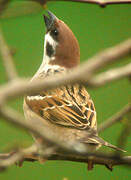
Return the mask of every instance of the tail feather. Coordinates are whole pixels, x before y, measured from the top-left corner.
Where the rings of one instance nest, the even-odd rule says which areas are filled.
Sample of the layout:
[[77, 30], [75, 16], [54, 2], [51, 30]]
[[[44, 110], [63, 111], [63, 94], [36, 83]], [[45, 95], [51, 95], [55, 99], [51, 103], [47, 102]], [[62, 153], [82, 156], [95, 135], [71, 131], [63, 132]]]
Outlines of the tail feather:
[[88, 142], [91, 143], [96, 143], [97, 145], [97, 143], [111, 148], [119, 151], [126, 152], [126, 151], [118, 147], [107, 142], [101, 138], [97, 136], [93, 136], [91, 139], [90, 137]]
[[105, 141], [105, 145], [104, 143], [103, 145], [111, 148], [119, 151], [126, 152], [128, 152], [116, 146], [109, 143]]

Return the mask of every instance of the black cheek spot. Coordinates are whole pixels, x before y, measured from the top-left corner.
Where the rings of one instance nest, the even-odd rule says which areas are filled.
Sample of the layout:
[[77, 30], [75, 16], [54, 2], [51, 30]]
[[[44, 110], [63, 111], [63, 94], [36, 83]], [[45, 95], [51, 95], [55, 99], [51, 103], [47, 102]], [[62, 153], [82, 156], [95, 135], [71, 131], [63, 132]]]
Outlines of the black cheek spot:
[[46, 54], [50, 57], [54, 54], [54, 50], [52, 46], [51, 46], [49, 42], [47, 42], [46, 47]]

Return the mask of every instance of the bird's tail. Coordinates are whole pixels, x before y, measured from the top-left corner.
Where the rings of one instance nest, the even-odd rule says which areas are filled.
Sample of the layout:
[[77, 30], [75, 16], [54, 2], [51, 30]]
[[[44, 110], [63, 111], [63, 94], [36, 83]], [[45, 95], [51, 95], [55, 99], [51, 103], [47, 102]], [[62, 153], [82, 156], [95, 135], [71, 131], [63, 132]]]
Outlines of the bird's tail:
[[93, 140], [94, 138], [94, 143], [96, 143], [109, 147], [119, 151], [126, 152], [126, 151], [118, 147], [107, 142], [98, 136], [93, 136], [95, 137], [91, 138]]
[[116, 146], [109, 143], [105, 141], [105, 144], [104, 145], [108, 147], [112, 148], [119, 151], [126, 152], [128, 152]]

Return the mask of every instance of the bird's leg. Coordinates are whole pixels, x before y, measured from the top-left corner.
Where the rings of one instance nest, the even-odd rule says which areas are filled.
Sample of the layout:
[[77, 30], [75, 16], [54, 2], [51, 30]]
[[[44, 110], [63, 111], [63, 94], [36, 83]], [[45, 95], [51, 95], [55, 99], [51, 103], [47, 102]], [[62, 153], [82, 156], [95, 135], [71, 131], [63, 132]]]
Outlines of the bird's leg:
[[94, 165], [92, 160], [88, 160], [88, 171], [92, 170], [93, 169]]

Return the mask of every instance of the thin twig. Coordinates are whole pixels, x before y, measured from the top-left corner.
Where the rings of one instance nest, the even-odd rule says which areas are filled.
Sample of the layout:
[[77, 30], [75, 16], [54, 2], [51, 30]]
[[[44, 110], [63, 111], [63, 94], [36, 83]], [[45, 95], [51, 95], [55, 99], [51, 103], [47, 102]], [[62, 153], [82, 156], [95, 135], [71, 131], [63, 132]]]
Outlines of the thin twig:
[[115, 123], [121, 120], [123, 117], [125, 115], [129, 112], [131, 111], [131, 104], [130, 103], [128, 104], [123, 108], [121, 109], [123, 110], [121, 110], [107, 120], [99, 125], [98, 130], [98, 132], [102, 132], [103, 131], [107, 128], [108, 128], [114, 124]]
[[122, 67], [109, 70], [98, 75], [97, 75], [94, 77], [90, 79], [90, 84], [95, 87], [98, 87], [106, 84], [107, 83], [112, 82], [112, 81], [120, 79], [126, 77], [130, 77], [131, 75], [131, 63], [128, 64]]
[[[96, 4], [103, 8], [104, 7], [108, 6], [106, 5], [124, 4], [130, 4], [131, 2], [131, 0], [30, 0], [27, 4], [27, 1], [20, 3], [16, 4], [15, 2], [14, 7], [15, 10], [16, 8], [16, 11], [11, 9], [11, 8], [8, 9], [6, 13], [2, 13], [5, 8], [10, 0], [1, 0], [0, 3], [0, 14], [1, 14], [0, 18], [7, 18], [20, 16], [34, 13], [42, 11], [42, 8], [46, 9], [46, 6], [45, 6], [48, 1], [58, 1], [56, 2], [64, 1], [73, 2], [78, 3], [76, 2], [83, 3]], [[42, 5], [42, 7], [39, 6]], [[19, 7], [19, 12], [18, 10]]]
[[41, 156], [41, 160], [60, 160], [77, 162], [86, 163], [90, 160], [95, 164], [105, 165], [111, 167], [111, 168], [116, 165], [131, 165], [131, 156], [125, 156], [121, 157], [119, 156], [115, 156], [111, 154], [99, 153], [81, 153], [71, 154], [69, 153], [53, 154], [47, 157], [46, 156], [43, 150], [43, 153], [39, 155], [37, 150], [36, 147], [30, 147], [24, 150], [20, 150], [13, 153], [5, 154], [0, 154], [0, 168], [6, 168], [11, 165], [15, 164], [15, 163], [20, 161], [24, 162], [25, 161], [29, 161], [33, 162], [35, 161], [39, 161]]
[[[1, 87], [0, 96], [0, 116], [9, 122], [20, 127], [28, 130], [42, 138], [43, 140], [48, 142], [52, 146], [53, 146], [52, 150], [59, 150], [60, 154], [56, 155], [49, 156], [49, 153], [47, 159], [62, 160], [68, 160], [80, 162], [84, 162], [88, 163], [89, 160], [93, 161], [93, 163], [103, 164], [109, 166], [107, 167], [112, 167], [112, 165], [121, 164], [131, 165], [131, 157], [109, 156], [109, 155], [94, 153], [87, 153], [87, 149], [85, 145], [81, 143], [71, 140], [64, 143], [60, 136], [59, 137], [58, 129], [54, 128], [53, 132], [51, 126], [56, 126], [52, 124], [49, 126], [48, 122], [41, 119], [38, 115], [34, 113], [34, 117], [32, 117], [32, 122], [25, 120], [19, 113], [8, 107], [4, 106], [5, 101], [3, 100], [8, 100], [10, 98], [15, 98], [21, 95], [30, 94], [38, 92], [42, 90], [46, 90], [70, 83], [79, 83], [88, 84], [89, 86], [93, 86], [90, 81], [91, 78], [93, 78], [94, 73], [99, 70], [104, 66], [128, 55], [131, 53], [131, 39], [113, 48], [108, 49], [101, 53], [100, 53], [92, 58], [90, 58], [88, 62], [84, 64], [79, 68], [74, 69], [66, 77], [65, 75], [47, 79], [44, 82], [40, 81], [32, 82], [28, 83], [28, 80], [17, 79], [17, 74], [13, 65], [13, 61], [10, 55], [9, 49], [8, 48], [4, 41], [2, 34], [0, 32], [0, 45], [1, 51], [5, 65], [7, 75], [10, 80], [14, 80]], [[45, 150], [42, 145], [41, 149], [36, 149], [32, 151], [25, 151], [20, 149], [19, 151], [11, 155], [7, 158], [1, 160], [0, 165], [1, 168], [4, 168], [13, 164], [18, 160], [24, 160], [25, 156], [27, 157], [31, 155], [42, 156], [41, 152], [43, 153], [43, 158], [45, 158]], [[33, 125], [33, 118], [37, 119], [37, 123]], [[126, 72], [120, 77], [125, 77], [125, 74], [130, 75]], [[114, 77], [109, 79], [112, 81]], [[43, 120], [45, 122], [43, 127]], [[124, 70], [129, 72], [128, 69]]]
[[[114, 4], [112, 5], [117, 4], [130, 4], [131, 2], [131, 0], [56, 0], [59, 1], [66, 1], [79, 2], [84, 3], [97, 4], [101, 6], [102, 7], [106, 7], [104, 6], [109, 5]], [[51, 1], [57, 1], [55, 0], [48, 0]]]
[[0, 0], [0, 15], [1, 15], [3, 11], [4, 11], [8, 4], [10, 0]]
[[2, 57], [6, 72], [7, 75], [9, 80], [15, 80], [13, 79], [17, 78], [17, 73], [13, 63], [13, 60], [9, 49], [6, 43], [2, 34], [1, 28], [0, 30], [0, 49]]
[[35, 144], [29, 147], [30, 148], [22, 149], [16, 149], [10, 153], [2, 154], [0, 154], [0, 170], [2, 170], [8, 167], [17, 163], [18, 162], [24, 161], [23, 160], [26, 156], [30, 156], [32, 154], [33, 157], [33, 154], [37, 154], [38, 149], [36, 145]]
[[[8, 121], [20, 126], [21, 127], [25, 128], [38, 135], [43, 139], [49, 141], [47, 142], [55, 146], [57, 145], [60, 149], [60, 154], [56, 155], [52, 155], [47, 157], [48, 160], [65, 160], [81, 162], [88, 162], [88, 160], [90, 160], [95, 164], [102, 164], [111, 167], [114, 165], [118, 165], [122, 164], [131, 165], [131, 157], [125, 157], [127, 159], [123, 159], [124, 157], [115, 157], [103, 154], [92, 153], [88, 153], [86, 152], [86, 148], [79, 143], [73, 142], [75, 141], [70, 141], [70, 143], [66, 142], [66, 144], [61, 141], [59, 136], [57, 136], [56, 132], [52, 133], [51, 129], [46, 126], [45, 123], [42, 127], [40, 122], [39, 124], [39, 120], [37, 117], [37, 124], [33, 124], [25, 121], [18, 113], [9, 108], [5, 107], [0, 109], [0, 115], [6, 119]], [[32, 151], [26, 151], [22, 150], [18, 151], [18, 154], [12, 154], [15, 155], [10, 157], [9, 162], [7, 158], [7, 153], [3, 158], [1, 153], [0, 158], [1, 159], [3, 159], [0, 163], [1, 168], [12, 165], [14, 163], [19, 160], [25, 161], [24, 160], [24, 156], [28, 159], [34, 155], [36, 161], [39, 156], [39, 152], [38, 150], [37, 152], [35, 148], [35, 153], [34, 151], [32, 156]], [[45, 158], [44, 149], [40, 151], [43, 152], [43, 158]], [[4, 162], [4, 158], [5, 156], [5, 160]], [[28, 153], [28, 154], [25, 153], [29, 152]], [[36, 153], [36, 158], [35, 156]]]
[[97, 4], [101, 6], [102, 7], [106, 7], [106, 5], [122, 4], [130, 4], [131, 2], [131, 0], [33, 0], [38, 2], [42, 5], [47, 3], [45, 2], [52, 1], [62, 1], [75, 2], [76, 3], [77, 2], [82, 3]]
[[118, 139], [117, 145], [118, 143], [118, 147], [124, 148], [124, 147], [126, 144], [127, 138], [130, 137], [131, 131], [131, 103], [130, 106], [130, 110], [127, 114], [126, 112], [126, 116], [124, 120], [123, 121], [123, 128], [122, 126], [123, 130], [122, 128], [119, 138]]
[[120, 157], [120, 160], [117, 156], [115, 157], [104, 154], [95, 153], [94, 155], [92, 154], [93, 155], [88, 154], [87, 156], [87, 154], [79, 156], [73, 157], [73, 155], [61, 155], [63, 156], [57, 155], [55, 157], [55, 155], [48, 158], [48, 160], [63, 160], [68, 161], [81, 162], [88, 163], [89, 160], [92, 160], [94, 164], [108, 165], [112, 165], [112, 166], [116, 165], [120, 165], [124, 164], [127, 165], [131, 165], [131, 156], [126, 156]]
[[53, 131], [51, 127], [52, 126], [49, 126], [47, 121], [44, 121], [44, 127], [43, 124], [43, 120], [38, 116], [34, 114], [34, 118], [38, 119], [37, 120], [37, 124], [36, 122], [35, 124], [29, 121], [26, 121], [22, 115], [16, 111], [11, 108], [4, 106], [2, 107], [1, 105], [0, 110], [0, 116], [4, 118], [7, 122], [13, 123], [13, 125], [16, 125], [20, 127], [21, 128], [28, 130], [34, 134], [38, 135], [40, 137], [45, 141], [46, 141], [52, 145], [52, 146], [56, 146], [60, 149], [68, 151], [81, 152], [86, 152], [86, 146], [83, 144], [72, 140], [69, 142], [63, 142], [63, 140], [59, 135], [58, 130], [56, 129]]
[[[130, 137], [131, 130], [131, 126], [128, 122], [127, 126], [126, 124], [124, 128], [123, 126], [123, 130], [121, 130], [121, 133], [119, 138], [118, 139], [118, 144], [117, 142], [118, 147], [123, 148], [124, 148], [125, 145], [128, 137]], [[120, 153], [119, 151], [118, 153]]]

